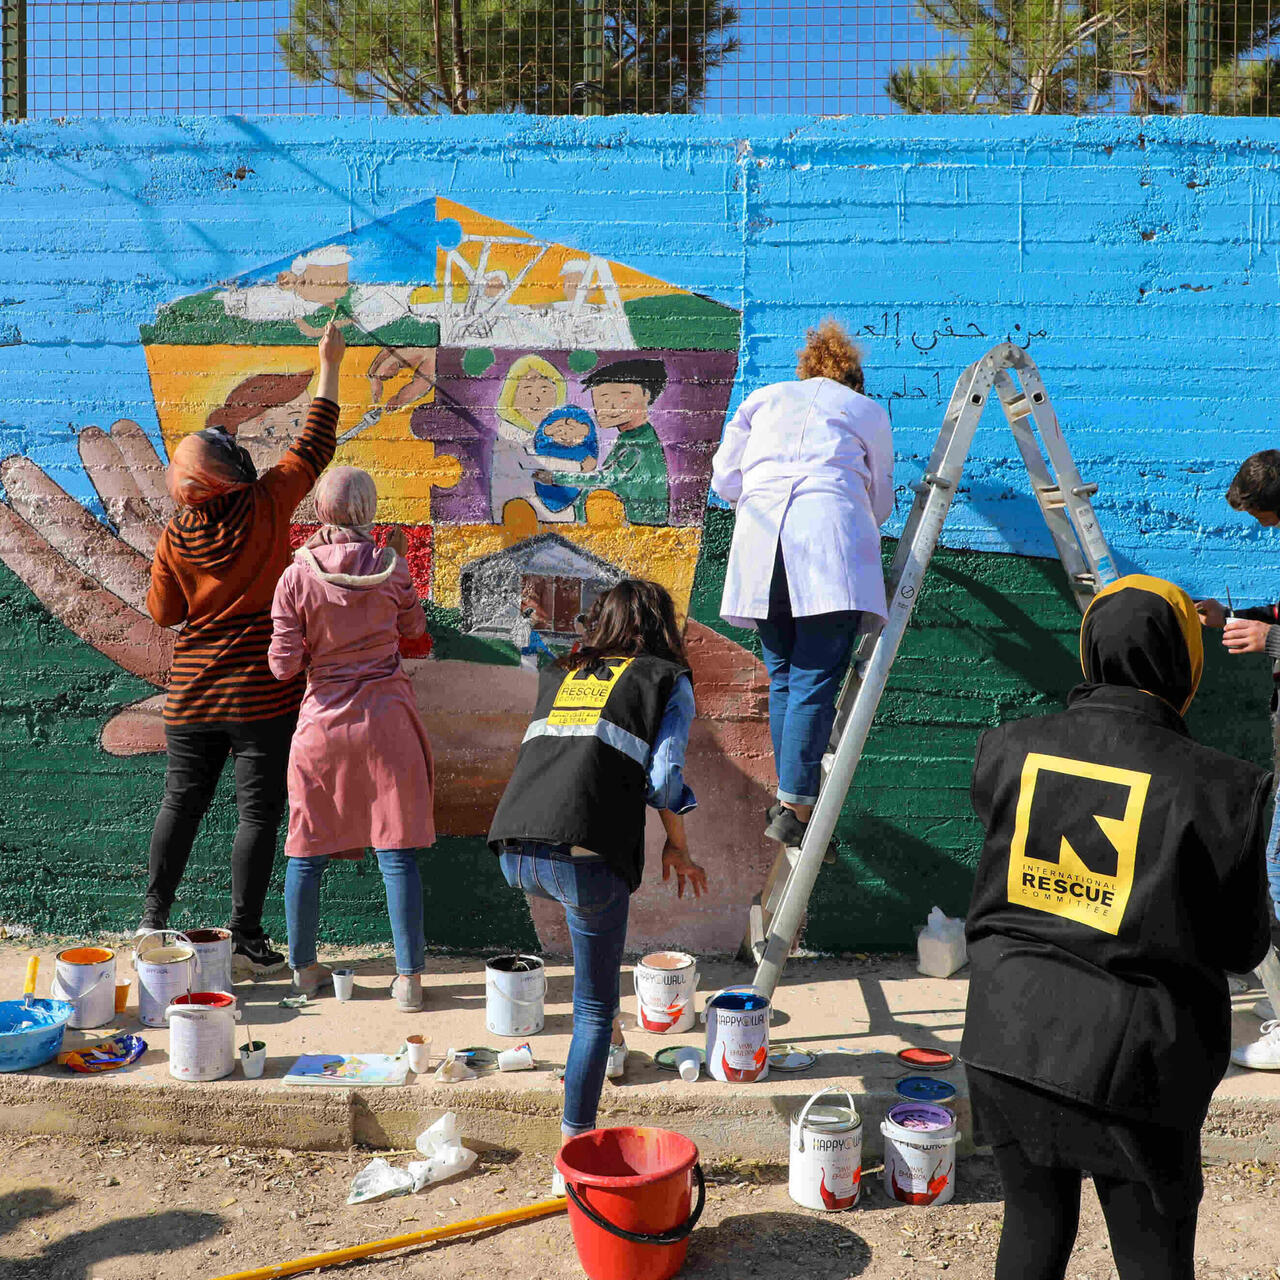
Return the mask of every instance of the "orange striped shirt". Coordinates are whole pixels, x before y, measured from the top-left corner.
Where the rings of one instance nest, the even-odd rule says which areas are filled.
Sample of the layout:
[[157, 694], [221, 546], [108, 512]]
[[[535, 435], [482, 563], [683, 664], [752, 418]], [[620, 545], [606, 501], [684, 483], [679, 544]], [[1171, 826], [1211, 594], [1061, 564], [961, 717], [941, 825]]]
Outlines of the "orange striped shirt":
[[182, 508], [162, 533], [156, 548], [147, 605], [154, 620], [165, 627], [186, 623], [177, 638], [164, 712], [167, 724], [238, 723], [269, 719], [297, 711], [305, 686], [305, 674], [284, 683], [272, 677], [266, 659], [272, 631], [271, 605], [277, 581], [291, 560], [289, 530], [291, 517], [334, 454], [339, 406], [330, 400], [313, 399], [303, 432], [279, 463], [246, 488], [195, 508]]

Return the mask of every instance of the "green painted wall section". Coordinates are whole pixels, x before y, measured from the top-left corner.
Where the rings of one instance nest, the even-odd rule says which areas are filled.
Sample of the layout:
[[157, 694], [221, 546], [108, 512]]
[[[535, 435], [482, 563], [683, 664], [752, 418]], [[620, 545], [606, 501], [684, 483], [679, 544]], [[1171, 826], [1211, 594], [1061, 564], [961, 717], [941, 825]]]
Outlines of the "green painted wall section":
[[[1079, 676], [1075, 647], [1079, 620], [1056, 561], [943, 550], [935, 557], [838, 831], [838, 865], [824, 869], [813, 898], [806, 945], [819, 950], [900, 949], [935, 902], [952, 914], [963, 914], [981, 838], [966, 795], [974, 745], [981, 730], [1008, 718], [1055, 711]], [[6, 570], [0, 567], [0, 738], [5, 758], [7, 810], [0, 828], [0, 921], [24, 922], [39, 931], [85, 937], [133, 924], [144, 888], [147, 841], [163, 787], [164, 761], [158, 756], [115, 759], [100, 749], [97, 736], [112, 712], [152, 691], [73, 636]], [[538, 946], [526, 901], [507, 887], [479, 838], [445, 838], [424, 858], [427, 934], [433, 946], [464, 950]], [[1266, 660], [1229, 659], [1211, 636], [1201, 694], [1189, 718], [1194, 735], [1217, 748], [1265, 763], [1270, 741], [1266, 711], [1270, 682]], [[236, 817], [232, 789], [225, 778], [195, 848], [174, 921], [178, 926], [218, 923], [226, 914], [229, 847]], [[325, 882], [325, 937], [331, 942], [380, 942], [388, 938], [380, 879], [373, 861], [333, 865]], [[692, 617], [751, 645], [753, 636], [720, 624], [716, 612], [732, 518], [726, 511], [711, 511], [691, 609]], [[268, 927], [283, 938], [281, 859], [268, 906]]]

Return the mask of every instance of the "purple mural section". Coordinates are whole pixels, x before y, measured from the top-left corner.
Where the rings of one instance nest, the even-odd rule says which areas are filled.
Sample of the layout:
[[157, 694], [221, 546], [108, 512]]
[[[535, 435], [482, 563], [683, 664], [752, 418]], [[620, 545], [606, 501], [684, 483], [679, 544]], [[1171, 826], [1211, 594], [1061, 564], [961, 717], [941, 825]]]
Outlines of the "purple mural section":
[[653, 427], [665, 456], [669, 490], [669, 525], [700, 526], [709, 490], [712, 458], [721, 433], [736, 370], [736, 353], [656, 350], [582, 353], [509, 351], [485, 352], [442, 347], [437, 356], [437, 388], [433, 402], [415, 409], [411, 423], [415, 437], [433, 442], [437, 454], [458, 458], [463, 471], [456, 485], [433, 493], [433, 520], [461, 524], [501, 523], [504, 509], [514, 498], [529, 502], [543, 522], [575, 522], [574, 475], [591, 474], [618, 440], [619, 431], [609, 429], [619, 410], [606, 401], [598, 379], [612, 367], [650, 379], [620, 393], [635, 396], [636, 413]]

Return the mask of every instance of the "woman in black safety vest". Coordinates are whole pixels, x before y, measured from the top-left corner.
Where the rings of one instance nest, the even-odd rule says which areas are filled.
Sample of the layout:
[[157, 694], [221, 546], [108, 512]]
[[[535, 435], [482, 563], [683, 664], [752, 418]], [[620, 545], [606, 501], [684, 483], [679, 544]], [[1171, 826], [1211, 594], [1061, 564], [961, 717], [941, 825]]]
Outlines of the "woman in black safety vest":
[[697, 804], [682, 774], [689, 730], [695, 715], [692, 685], [672, 599], [660, 584], [627, 578], [602, 595], [588, 613], [581, 643], [570, 655], [542, 672], [534, 719], [527, 730], [514, 771], [495, 814], [488, 838], [510, 886], [564, 905], [574, 958], [573, 1033], [565, 1071], [564, 1140], [593, 1129], [605, 1074], [621, 1075], [626, 1054], [618, 1022], [620, 973], [631, 897], [644, 873], [645, 806], [657, 809], [667, 835], [662, 854], [663, 880], [675, 876], [678, 896], [689, 886], [696, 898], [707, 889], [706, 872], [689, 857], [683, 815]]
[[1192, 741], [1182, 717], [1196, 692], [1202, 669], [1201, 625], [1190, 597], [1167, 581], [1135, 574], [1110, 585], [1092, 601], [1081, 626], [1080, 653], [1086, 682], [1071, 692], [1066, 712], [1013, 722], [983, 734], [977, 750], [971, 799], [987, 832], [966, 929], [972, 970], [963, 1047], [978, 1140], [993, 1146], [1007, 1201], [995, 1280], [1062, 1280], [1077, 1233], [1082, 1171], [1093, 1175], [1121, 1280], [1192, 1280], [1197, 1209], [1202, 1193], [1200, 1130], [1214, 1089], [1228, 1064], [1230, 1009], [1226, 973], [1248, 971], [1266, 954], [1269, 936], [1263, 854], [1270, 774]]

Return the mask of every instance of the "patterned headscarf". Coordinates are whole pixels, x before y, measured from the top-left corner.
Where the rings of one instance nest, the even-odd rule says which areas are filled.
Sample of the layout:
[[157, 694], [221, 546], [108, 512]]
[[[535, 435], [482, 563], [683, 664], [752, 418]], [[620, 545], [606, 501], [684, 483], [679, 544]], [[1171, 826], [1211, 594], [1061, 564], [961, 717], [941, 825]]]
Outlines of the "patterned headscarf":
[[325, 471], [315, 489], [315, 499], [317, 514], [324, 525], [350, 529], [367, 536], [370, 532], [375, 519], [378, 499], [375, 481], [365, 470], [351, 466], [342, 466]]
[[175, 449], [167, 470], [167, 487], [172, 500], [180, 507], [198, 507], [216, 498], [248, 487], [256, 478], [256, 470], [247, 451], [238, 445], [232, 436], [217, 428], [207, 428], [182, 438]]

